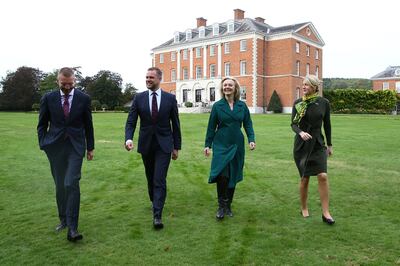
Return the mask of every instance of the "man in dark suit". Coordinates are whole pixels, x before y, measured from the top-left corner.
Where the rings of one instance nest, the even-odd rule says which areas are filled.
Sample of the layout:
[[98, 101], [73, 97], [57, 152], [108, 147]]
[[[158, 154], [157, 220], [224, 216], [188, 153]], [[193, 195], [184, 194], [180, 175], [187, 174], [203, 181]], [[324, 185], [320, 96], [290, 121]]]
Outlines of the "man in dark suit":
[[89, 96], [77, 89], [74, 89], [75, 83], [75, 77], [73, 68], [61, 68], [58, 74], [58, 81], [59, 89], [46, 94], [41, 98], [39, 120], [37, 128], [40, 149], [45, 151], [49, 161], [56, 188], [56, 199], [60, 223], [56, 228], [58, 232], [68, 227], [67, 239], [74, 242], [84, 237], [78, 232], [78, 222], [80, 202], [80, 192], [79, 181], [81, 177], [81, 168], [86, 149], [87, 151], [87, 159], [92, 161], [94, 154], [94, 134], [91, 111], [91, 102]]
[[137, 152], [141, 153], [147, 179], [149, 197], [152, 203], [153, 209], [153, 225], [155, 229], [163, 229], [162, 214], [167, 192], [166, 181], [167, 173], [171, 158], [175, 161], [178, 157], [178, 152], [181, 148], [181, 138], [180, 125], [176, 97], [172, 94], [163, 91], [159, 88], [162, 77], [162, 73], [159, 68], [153, 67], [148, 69], [146, 77], [146, 84], [148, 91], [137, 94], [133, 100], [127, 120], [125, 130], [125, 146], [128, 151], [133, 149], [133, 139], [138, 117], [140, 117], [140, 127]]

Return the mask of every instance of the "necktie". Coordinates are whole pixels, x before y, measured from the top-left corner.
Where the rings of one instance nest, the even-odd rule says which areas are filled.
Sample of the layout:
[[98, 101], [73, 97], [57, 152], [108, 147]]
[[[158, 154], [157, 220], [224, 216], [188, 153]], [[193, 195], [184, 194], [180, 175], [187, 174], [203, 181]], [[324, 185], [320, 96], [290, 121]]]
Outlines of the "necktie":
[[151, 110], [152, 118], [152, 119], [155, 124], [158, 115], [158, 111], [157, 100], [157, 94], [158, 93], [154, 92], [152, 94], [152, 112]]
[[63, 109], [65, 118], [68, 118], [69, 114], [69, 96], [71, 95], [63, 95], [64, 100], [63, 105]]

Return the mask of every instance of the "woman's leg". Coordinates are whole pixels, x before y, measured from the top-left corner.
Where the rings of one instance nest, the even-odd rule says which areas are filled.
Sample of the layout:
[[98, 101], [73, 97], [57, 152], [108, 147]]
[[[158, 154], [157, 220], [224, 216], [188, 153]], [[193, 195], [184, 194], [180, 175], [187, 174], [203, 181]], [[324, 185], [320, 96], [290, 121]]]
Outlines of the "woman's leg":
[[328, 219], [332, 219], [332, 218], [329, 211], [329, 188], [328, 175], [325, 173], [321, 173], [319, 174], [318, 175], [318, 188], [320, 196], [322, 211], [324, 217]]
[[228, 217], [233, 217], [233, 214], [231, 208], [231, 203], [232, 203], [235, 190], [235, 187], [231, 188], [228, 188], [227, 195], [228, 193], [228, 200], [226, 208], [226, 215], [230, 216]]
[[303, 217], [308, 217], [309, 215], [307, 204], [308, 190], [309, 181], [309, 177], [307, 176], [303, 177], [302, 177], [300, 182], [299, 189], [300, 194], [301, 210]]
[[228, 178], [223, 176], [218, 176], [217, 179], [217, 186], [218, 204], [218, 208], [216, 216], [217, 219], [222, 219], [224, 218], [224, 214], [228, 199], [227, 197], [228, 183]]

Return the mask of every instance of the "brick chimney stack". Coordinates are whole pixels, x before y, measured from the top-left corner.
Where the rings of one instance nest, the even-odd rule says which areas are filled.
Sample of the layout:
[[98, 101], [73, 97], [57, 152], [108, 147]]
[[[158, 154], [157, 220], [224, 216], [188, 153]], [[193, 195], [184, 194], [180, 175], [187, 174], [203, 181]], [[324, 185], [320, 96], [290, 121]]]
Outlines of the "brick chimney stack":
[[266, 23], [264, 22], [265, 20], [265, 19], [261, 17], [257, 17], [254, 19], [258, 22], [262, 23]]
[[202, 17], [198, 17], [200, 18], [197, 18], [197, 28], [202, 27], [200, 26], [204, 26], [205, 28], [207, 20]]
[[244, 19], [244, 14], [246, 12], [240, 9], [234, 9], [234, 20], [240, 20]]

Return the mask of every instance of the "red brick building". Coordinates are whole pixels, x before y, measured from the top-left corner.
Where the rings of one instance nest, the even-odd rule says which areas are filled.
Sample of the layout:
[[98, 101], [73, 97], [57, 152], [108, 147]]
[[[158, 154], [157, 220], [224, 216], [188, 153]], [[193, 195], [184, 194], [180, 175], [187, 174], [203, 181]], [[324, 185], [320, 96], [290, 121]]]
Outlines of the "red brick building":
[[159, 67], [163, 72], [163, 81], [161, 85], [163, 89], [176, 94], [178, 103], [191, 102], [197, 105], [208, 105], [220, 99], [219, 84], [222, 78], [226, 76], [234, 76], [241, 85], [241, 97], [247, 104], [252, 113], [261, 113], [265, 111], [270, 98], [275, 89], [281, 100], [284, 112], [291, 112], [291, 108], [294, 101], [301, 96], [301, 90], [302, 78], [307, 74], [316, 74], [322, 81], [322, 63], [324, 42], [314, 26], [311, 22], [278, 27], [271, 27], [261, 16], [254, 19], [245, 18], [243, 10], [235, 9], [233, 19], [226, 22], [207, 25], [207, 20], [203, 18], [197, 18], [197, 27], [193, 29], [188, 29], [184, 32], [175, 32], [173, 38], [159, 46], [152, 49], [153, 65]]
[[374, 90], [395, 90], [399, 95], [400, 93], [400, 66], [390, 66], [381, 72], [371, 78]]

